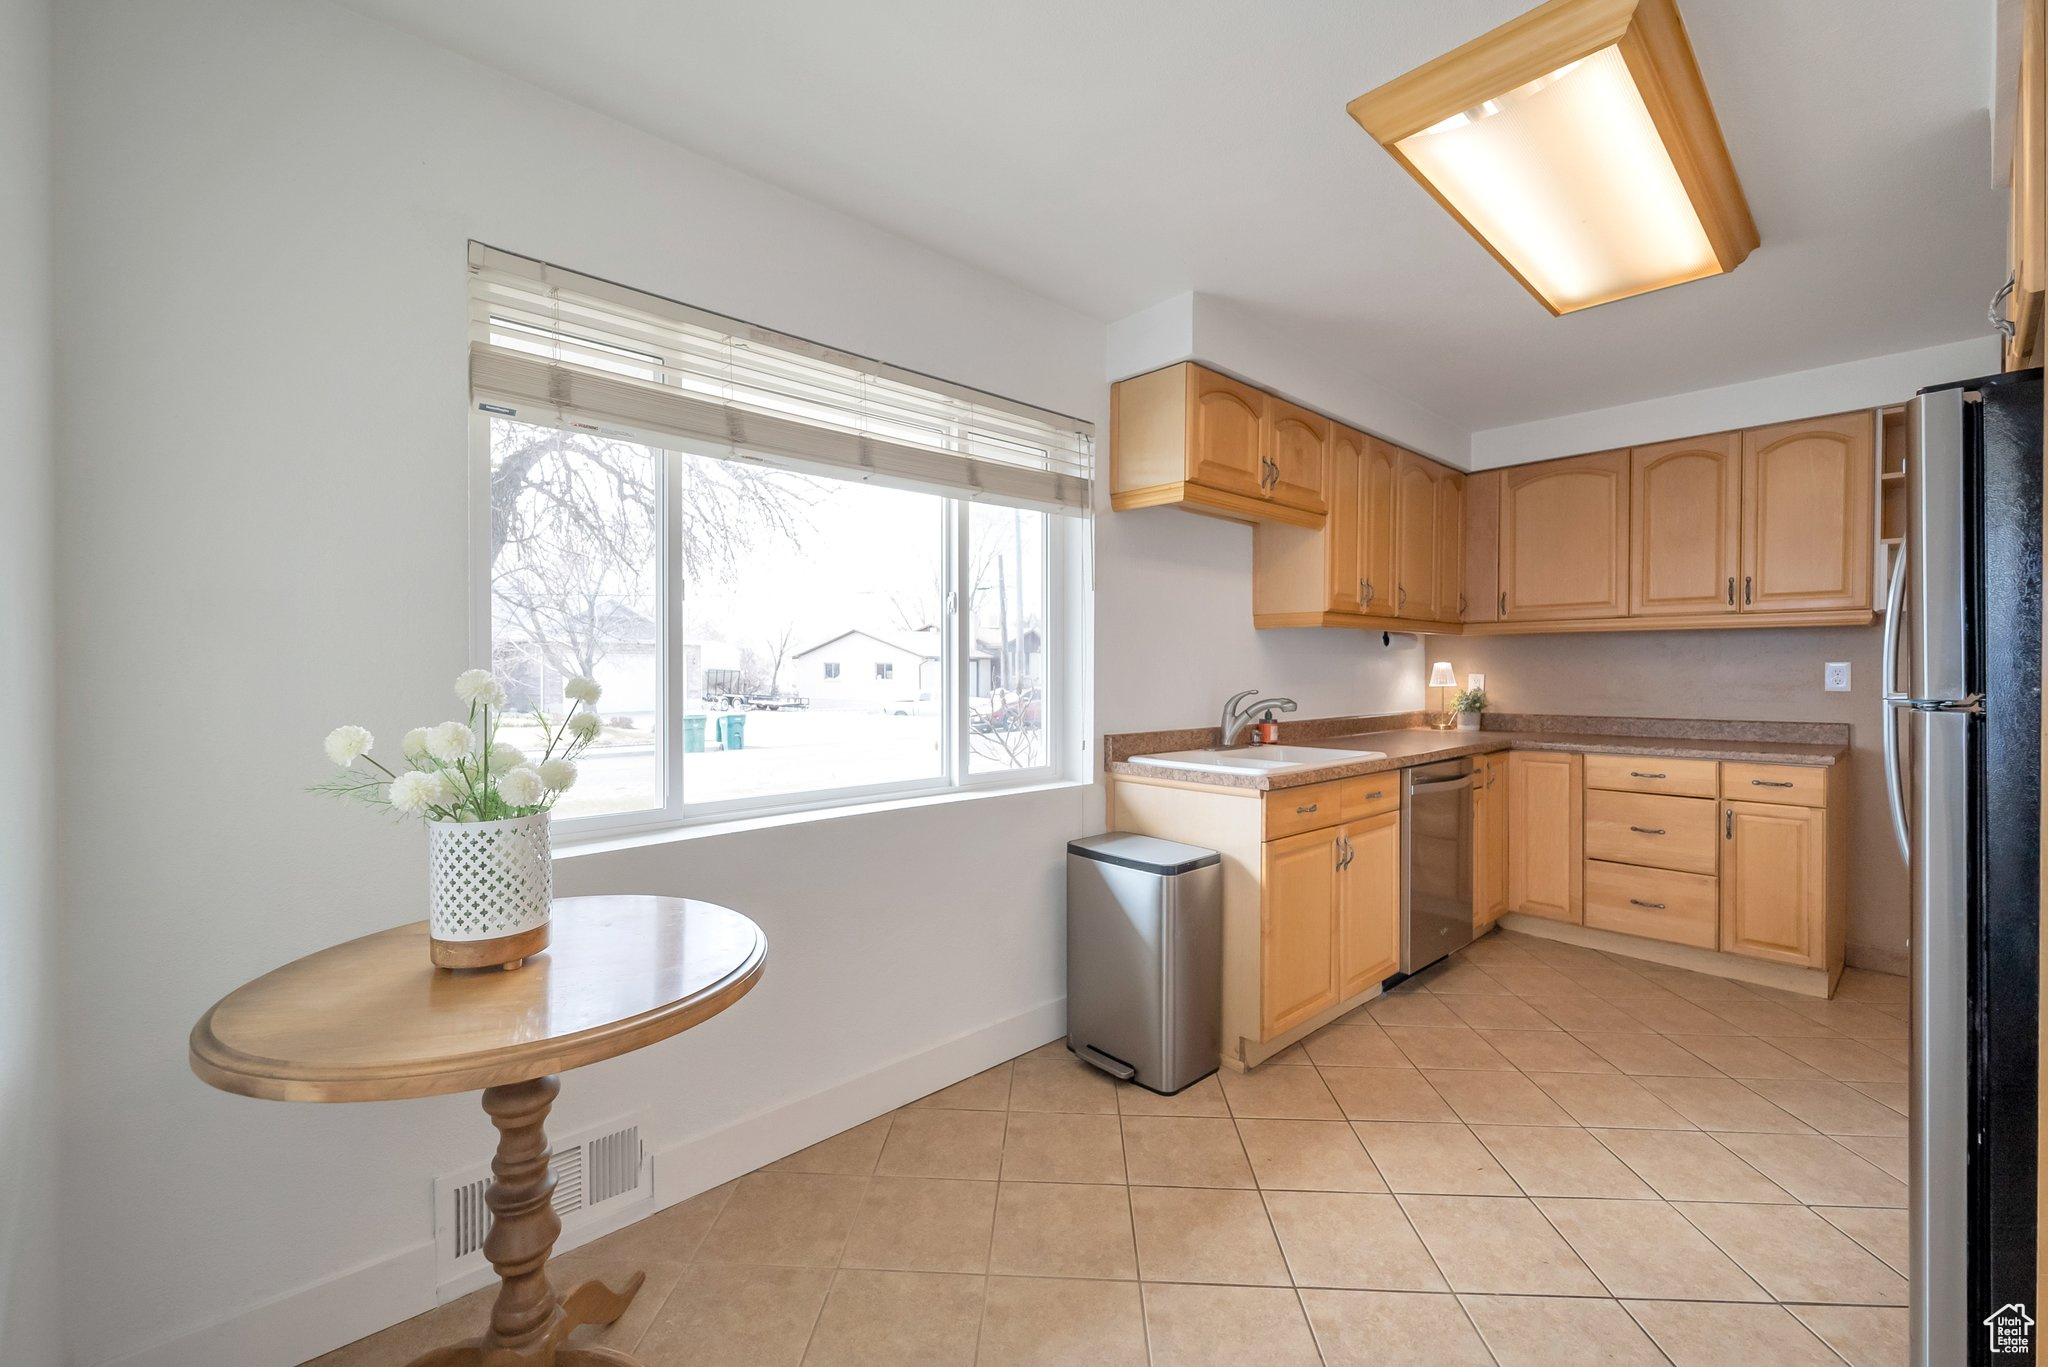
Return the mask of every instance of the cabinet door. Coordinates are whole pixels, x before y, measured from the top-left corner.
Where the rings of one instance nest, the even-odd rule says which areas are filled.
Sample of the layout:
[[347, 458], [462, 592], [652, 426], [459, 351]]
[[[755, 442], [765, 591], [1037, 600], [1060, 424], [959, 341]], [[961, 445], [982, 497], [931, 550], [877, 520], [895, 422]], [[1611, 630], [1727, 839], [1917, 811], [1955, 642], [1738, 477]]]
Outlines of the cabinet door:
[[1437, 538], [1439, 621], [1462, 622], [1467, 605], [1463, 587], [1464, 563], [1464, 508], [1465, 476], [1451, 471], [1439, 479], [1437, 505]]
[[1500, 605], [1498, 557], [1501, 472], [1496, 470], [1467, 475], [1464, 485], [1464, 562], [1461, 589], [1466, 598], [1462, 620], [1469, 622], [1497, 622]]
[[1397, 580], [1395, 565], [1397, 541], [1396, 522], [1398, 449], [1374, 437], [1366, 437], [1361, 466], [1362, 518], [1360, 552], [1366, 611], [1373, 615], [1389, 615], [1394, 611]]
[[1262, 448], [1265, 395], [1253, 387], [1200, 367], [1190, 367], [1188, 399], [1189, 407], [1187, 462], [1187, 480], [1213, 489], [1262, 498], [1266, 483]]
[[1502, 473], [1499, 569], [1504, 606], [1502, 620], [1588, 620], [1621, 617], [1627, 613], [1627, 567], [1629, 458], [1624, 450], [1506, 469]]
[[1356, 613], [1364, 610], [1366, 574], [1364, 552], [1367, 514], [1365, 484], [1366, 437], [1339, 425], [1332, 428], [1326, 471], [1328, 514], [1324, 534], [1327, 547], [1328, 607], [1331, 612]]
[[1742, 802], [1723, 803], [1723, 856], [1721, 874], [1721, 950], [1805, 966], [1824, 966], [1826, 954], [1826, 811], [1816, 808]]
[[1723, 434], [1636, 448], [1631, 453], [1631, 550], [1629, 610], [1631, 616], [1736, 613], [1741, 541], [1741, 433]]
[[1338, 890], [1338, 828], [1326, 828], [1264, 843], [1261, 895], [1260, 967], [1262, 1039], [1270, 1039], [1322, 1011], [1337, 1000], [1335, 961]]
[[1340, 830], [1342, 867], [1339, 873], [1338, 996], [1342, 999], [1375, 986], [1399, 970], [1400, 951], [1401, 885], [1401, 813], [1395, 810], [1346, 825]]
[[1742, 612], [1851, 610], [1870, 608], [1874, 573], [1872, 558], [1874, 418], [1865, 411], [1744, 431], [1742, 435]]
[[1510, 808], [1510, 784], [1508, 754], [1484, 756], [1477, 791], [1483, 800], [1485, 821], [1475, 832], [1475, 849], [1480, 868], [1475, 882], [1477, 907], [1476, 920], [1482, 926], [1491, 925], [1509, 909], [1508, 877]]
[[1583, 910], [1582, 754], [1532, 751], [1509, 754], [1509, 906], [1520, 913], [1573, 923], [1581, 922]]
[[1424, 458], [1402, 449], [1397, 458], [1395, 502], [1395, 599], [1393, 615], [1405, 619], [1438, 620], [1442, 617], [1439, 581], [1440, 567], [1437, 554], [1439, 483], [1447, 471]]
[[1266, 495], [1274, 502], [1310, 513], [1322, 513], [1327, 510], [1323, 491], [1324, 469], [1332, 424], [1316, 413], [1271, 396], [1265, 396], [1263, 442], [1268, 463]]

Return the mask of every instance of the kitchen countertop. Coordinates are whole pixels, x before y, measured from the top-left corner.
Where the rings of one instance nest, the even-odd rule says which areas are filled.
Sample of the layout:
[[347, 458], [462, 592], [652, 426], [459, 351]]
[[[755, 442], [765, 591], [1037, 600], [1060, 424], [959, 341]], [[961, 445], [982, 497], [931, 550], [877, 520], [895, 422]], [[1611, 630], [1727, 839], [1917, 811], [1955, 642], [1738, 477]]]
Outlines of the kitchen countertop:
[[[1137, 779], [1167, 780], [1219, 787], [1261, 790], [1283, 789], [1404, 768], [1466, 756], [1512, 750], [1567, 751], [1751, 763], [1829, 766], [1841, 761], [1849, 748], [1846, 735], [1840, 742], [1796, 742], [1723, 734], [1710, 737], [1600, 733], [1542, 729], [1449, 731], [1401, 726], [1298, 739], [1283, 733], [1282, 743], [1382, 753], [1385, 757], [1331, 762], [1277, 773], [1221, 773], [1143, 764], [1112, 757], [1106, 765], [1110, 774]], [[1188, 740], [1189, 732], [1155, 733], [1110, 738], [1124, 743], [1105, 747], [1109, 756], [1213, 747], [1216, 735], [1212, 730], [1205, 740]], [[1702, 727], [1727, 732], [1743, 729], [1738, 725], [1710, 722]], [[1132, 744], [1153, 737], [1174, 738], [1176, 743]]]

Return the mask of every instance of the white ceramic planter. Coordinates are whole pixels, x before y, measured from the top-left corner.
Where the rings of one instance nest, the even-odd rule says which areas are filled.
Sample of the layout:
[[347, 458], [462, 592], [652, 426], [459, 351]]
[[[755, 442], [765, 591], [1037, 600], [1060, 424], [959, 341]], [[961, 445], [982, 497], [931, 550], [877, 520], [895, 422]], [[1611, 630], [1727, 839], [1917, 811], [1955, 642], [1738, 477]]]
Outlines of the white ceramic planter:
[[1467, 731], [1476, 731], [1481, 729], [1481, 714], [1477, 712], [1461, 712], [1457, 714], [1457, 729]]
[[503, 965], [512, 967], [547, 945], [552, 899], [552, 864], [549, 813], [491, 822], [428, 822], [431, 881], [429, 929], [433, 962], [442, 967], [469, 968]]

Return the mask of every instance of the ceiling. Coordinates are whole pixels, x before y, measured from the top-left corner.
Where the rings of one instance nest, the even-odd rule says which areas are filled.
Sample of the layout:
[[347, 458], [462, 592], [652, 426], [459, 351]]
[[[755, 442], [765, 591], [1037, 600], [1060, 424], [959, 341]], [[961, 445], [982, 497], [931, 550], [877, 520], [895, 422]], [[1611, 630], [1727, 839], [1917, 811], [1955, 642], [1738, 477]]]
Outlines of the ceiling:
[[1699, 60], [1761, 232], [1762, 246], [1733, 274], [1553, 319], [1347, 118], [1347, 100], [1529, 8], [1532, 0], [1300, 0], [1257, 6], [1229, 0], [925, 0], [680, 3], [665, 0], [339, 0], [351, 8], [1109, 321], [1190, 289], [1230, 300], [1473, 431], [1983, 335], [1986, 301], [2002, 278], [2006, 193], [1993, 187], [1988, 123], [1993, 8], [1897, 0], [1681, 0]]

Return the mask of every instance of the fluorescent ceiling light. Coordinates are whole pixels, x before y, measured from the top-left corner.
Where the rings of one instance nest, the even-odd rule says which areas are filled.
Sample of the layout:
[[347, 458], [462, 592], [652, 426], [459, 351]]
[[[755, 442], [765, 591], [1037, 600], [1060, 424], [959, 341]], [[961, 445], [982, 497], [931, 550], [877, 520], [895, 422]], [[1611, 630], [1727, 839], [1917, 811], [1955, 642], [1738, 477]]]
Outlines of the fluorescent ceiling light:
[[1560, 314], [1734, 269], [1759, 241], [1673, 0], [1553, 0], [1539, 8], [1357, 99], [1348, 109], [1551, 313]]

